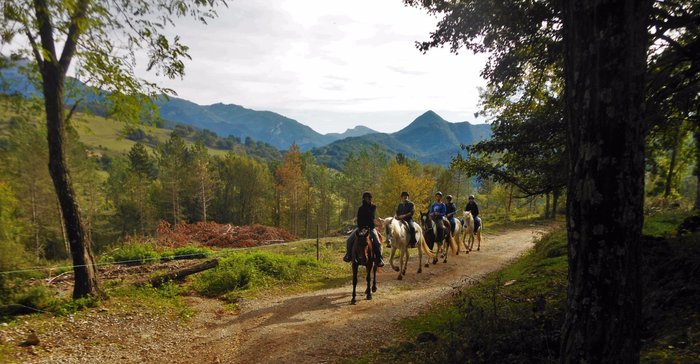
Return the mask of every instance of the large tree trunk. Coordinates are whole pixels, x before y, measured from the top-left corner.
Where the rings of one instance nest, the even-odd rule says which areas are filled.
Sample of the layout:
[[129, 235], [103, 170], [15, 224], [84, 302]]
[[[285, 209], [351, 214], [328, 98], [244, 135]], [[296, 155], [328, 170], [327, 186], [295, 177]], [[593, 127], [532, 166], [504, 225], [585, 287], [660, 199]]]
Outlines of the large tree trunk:
[[82, 223], [76, 194], [73, 188], [65, 156], [66, 142], [66, 123], [64, 107], [64, 73], [58, 62], [46, 61], [42, 71], [44, 98], [47, 120], [47, 135], [49, 150], [49, 170], [60, 204], [74, 268], [75, 282], [73, 297], [76, 298], [98, 294], [98, 289], [97, 275], [94, 257]]
[[556, 213], [559, 199], [561, 192], [558, 188], [553, 191], [553, 197], [551, 213], [550, 218], [552, 219], [556, 219]]
[[693, 130], [693, 135], [695, 140], [696, 152], [696, 163], [695, 167], [694, 174], [697, 178], [696, 193], [694, 207], [695, 210], [700, 210], [700, 128], [696, 127], [694, 131]]
[[589, 1], [574, 0], [562, 2], [565, 49], [566, 111], [570, 163], [567, 205], [568, 213], [567, 221], [569, 258], [568, 308], [561, 338], [561, 363], [627, 363], [639, 361], [641, 311], [641, 287], [639, 275], [640, 252], [639, 248], [643, 218], [644, 151], [644, 81], [647, 39], [646, 21], [652, 0], [603, 0]]

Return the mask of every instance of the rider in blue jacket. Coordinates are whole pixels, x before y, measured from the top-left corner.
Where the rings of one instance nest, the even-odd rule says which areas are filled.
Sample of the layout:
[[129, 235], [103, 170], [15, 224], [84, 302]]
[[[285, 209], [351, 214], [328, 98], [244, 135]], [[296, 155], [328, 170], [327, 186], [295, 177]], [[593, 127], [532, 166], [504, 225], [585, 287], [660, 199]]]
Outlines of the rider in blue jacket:
[[442, 193], [438, 191], [435, 195], [436, 202], [431, 205], [429, 209], [429, 215], [431, 219], [435, 222], [437, 230], [436, 233], [436, 240], [440, 245], [444, 237], [444, 219], [446, 212], [446, 208], [445, 204], [441, 202], [442, 200]]

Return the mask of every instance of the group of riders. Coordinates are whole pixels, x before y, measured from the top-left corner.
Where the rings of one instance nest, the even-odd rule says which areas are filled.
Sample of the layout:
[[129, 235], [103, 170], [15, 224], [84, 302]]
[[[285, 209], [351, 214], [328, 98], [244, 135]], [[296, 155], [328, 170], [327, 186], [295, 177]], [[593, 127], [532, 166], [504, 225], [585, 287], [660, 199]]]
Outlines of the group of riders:
[[[356, 232], [366, 229], [370, 232], [373, 252], [376, 259], [377, 266], [384, 267], [378, 234], [375, 229], [376, 207], [372, 202], [372, 193], [364, 192], [362, 196], [362, 204], [357, 211], [357, 228], [351, 233], [346, 242], [346, 253], [343, 259], [346, 262], [351, 262], [352, 258], [351, 254]], [[457, 224], [465, 224], [456, 218], [457, 208], [452, 201], [452, 195], [446, 195], [446, 204], [442, 202], [443, 194], [438, 191], [435, 195], [435, 201], [428, 210], [428, 217], [433, 220], [437, 229], [437, 236], [445, 236], [444, 230], [448, 225], [453, 235]], [[416, 230], [413, 219], [415, 211], [414, 203], [409, 200], [409, 193], [405, 191], [401, 193], [401, 201], [398, 206], [394, 218], [407, 222], [410, 234], [410, 247], [416, 247]], [[464, 210], [470, 212], [474, 218], [474, 231], [478, 231], [481, 222], [478, 205], [476, 204], [474, 195], [470, 195], [469, 200]]]

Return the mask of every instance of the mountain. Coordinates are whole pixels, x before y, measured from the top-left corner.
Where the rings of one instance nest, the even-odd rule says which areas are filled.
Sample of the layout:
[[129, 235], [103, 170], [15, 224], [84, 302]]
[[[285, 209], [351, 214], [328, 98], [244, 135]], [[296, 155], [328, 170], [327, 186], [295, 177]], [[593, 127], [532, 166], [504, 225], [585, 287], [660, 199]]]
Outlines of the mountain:
[[173, 124], [181, 123], [204, 129], [208, 129], [222, 136], [232, 135], [244, 139], [248, 137], [252, 139], [270, 144], [282, 150], [288, 149], [295, 142], [303, 152], [316, 147], [322, 146], [349, 136], [360, 136], [376, 132], [374, 130], [361, 126], [349, 129], [343, 133], [320, 134], [309, 127], [295, 120], [273, 112], [252, 110], [235, 104], [224, 104], [220, 103], [204, 106], [186, 100], [174, 98], [167, 100], [159, 101], [158, 104], [162, 118]]
[[342, 139], [325, 146], [311, 149], [318, 161], [335, 168], [340, 168], [341, 164], [350, 153], [356, 153], [365, 148], [374, 144], [378, 145], [380, 149], [390, 155], [401, 153], [410, 158], [426, 163], [448, 165], [453, 157], [461, 150], [460, 144], [469, 145], [491, 137], [490, 125], [484, 124], [472, 124], [468, 122], [451, 123], [445, 120], [436, 113], [431, 110], [421, 115], [406, 127], [399, 131], [391, 134], [377, 133]]

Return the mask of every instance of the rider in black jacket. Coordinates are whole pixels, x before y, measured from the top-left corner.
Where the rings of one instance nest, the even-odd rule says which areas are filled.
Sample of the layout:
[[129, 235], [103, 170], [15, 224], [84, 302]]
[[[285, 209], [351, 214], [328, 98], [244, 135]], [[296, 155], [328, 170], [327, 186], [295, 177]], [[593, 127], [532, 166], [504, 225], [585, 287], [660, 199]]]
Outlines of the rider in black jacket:
[[474, 228], [474, 232], [478, 231], [479, 228], [481, 224], [481, 220], [479, 216], [479, 209], [477, 204], [476, 204], [474, 195], [470, 195], [469, 197], [469, 201], [465, 207], [465, 211], [469, 211], [472, 215], [474, 218], [475, 224]]
[[453, 196], [449, 195], [446, 198], [447, 201], [446, 206], [446, 212], [445, 216], [448, 220], [450, 225], [452, 234], [454, 234], [455, 229], [456, 225], [456, 220], [455, 216], [457, 211], [457, 207], [456, 206], [452, 201], [452, 197]]
[[384, 264], [381, 253], [381, 248], [375, 227], [374, 221], [376, 220], [375, 214], [376, 212], [376, 205], [372, 204], [372, 196], [370, 192], [364, 192], [363, 197], [362, 204], [358, 210], [357, 215], [357, 229], [352, 231], [346, 242], [346, 253], [343, 260], [349, 263], [352, 259], [351, 254], [351, 249], [355, 239], [355, 232], [359, 229], [365, 228], [369, 229], [373, 247], [373, 250], [376, 257], [377, 265], [382, 268]]
[[413, 222], [412, 218], [415, 212], [415, 208], [413, 203], [409, 199], [409, 193], [404, 191], [401, 195], [402, 202], [398, 205], [394, 219], [402, 220], [408, 223], [410, 237], [409, 244], [411, 247], [415, 247], [417, 242], [415, 236], [415, 227], [413, 226], [414, 222]]

